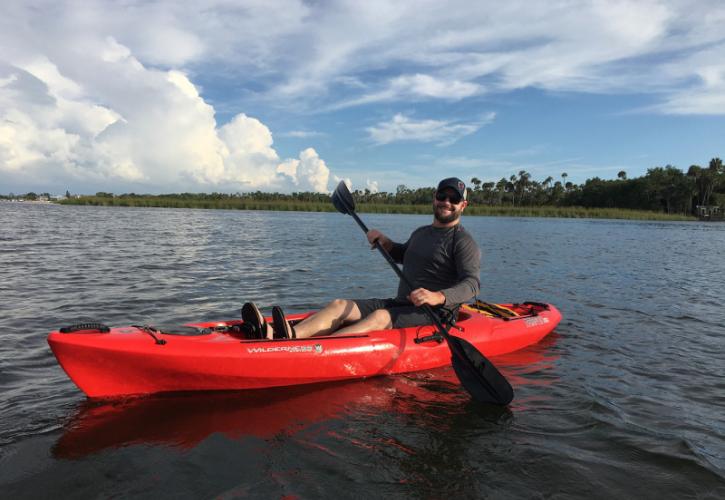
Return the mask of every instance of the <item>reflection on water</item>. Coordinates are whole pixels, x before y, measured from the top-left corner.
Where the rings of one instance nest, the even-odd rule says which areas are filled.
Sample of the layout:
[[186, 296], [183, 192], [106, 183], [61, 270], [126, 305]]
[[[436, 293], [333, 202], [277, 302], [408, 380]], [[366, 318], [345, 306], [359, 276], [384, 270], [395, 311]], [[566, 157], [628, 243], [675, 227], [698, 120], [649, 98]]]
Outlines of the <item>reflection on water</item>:
[[[446, 399], [461, 399], [454, 380], [443, 381], [449, 374], [439, 373], [434, 384], [425, 384], [416, 379], [398, 377], [343, 383], [323, 384], [259, 391], [164, 395], [103, 404], [83, 401], [53, 449], [54, 455], [64, 458], [76, 458], [105, 449], [138, 444], [161, 444], [184, 449], [194, 447], [212, 434], [220, 433], [232, 439], [253, 436], [260, 438], [271, 438], [279, 434], [292, 434], [312, 424], [335, 418], [342, 418], [347, 411], [360, 407], [369, 413], [402, 411], [401, 401], [414, 400], [419, 404], [445, 404]], [[435, 390], [442, 384], [448, 384], [448, 391]]]
[[[106, 402], [81, 401], [75, 414], [65, 426], [64, 432], [53, 448], [54, 455], [60, 458], [77, 458], [106, 449], [139, 444], [160, 444], [182, 448], [192, 448], [214, 433], [221, 433], [231, 438], [250, 436], [269, 438], [281, 433], [292, 434], [312, 424], [335, 418], [342, 418], [347, 412], [419, 414], [424, 407], [434, 415], [442, 411], [446, 422], [453, 413], [474, 409], [488, 418], [492, 416], [511, 415], [510, 409], [470, 403], [451, 367], [391, 377], [382, 377], [359, 381], [301, 386], [252, 391], [179, 394], [170, 394]], [[517, 387], [532, 385], [544, 386], [556, 382], [556, 376], [550, 373], [558, 356], [549, 353], [549, 347], [554, 345], [558, 336], [554, 333], [538, 344], [518, 352], [493, 358], [506, 377]], [[512, 409], [522, 411], [526, 410], [526, 400], [517, 400]], [[439, 420], [434, 416], [430, 422]]]
[[[385, 262], [369, 248], [356, 224], [338, 214], [101, 208], [0, 204], [0, 332], [0, 484], [8, 497], [48, 497], [60, 491], [71, 497], [148, 496], [200, 497], [279, 496], [357, 498], [361, 496], [529, 498], [533, 496], [588, 497], [725, 497], [725, 309], [725, 268], [719, 248], [725, 248], [725, 224], [494, 218], [466, 218], [464, 224], [483, 248], [482, 298], [495, 302], [534, 300], [555, 303], [565, 315], [556, 332], [529, 349], [493, 360], [515, 387], [516, 399], [509, 409], [500, 412], [471, 402], [449, 369], [347, 383], [241, 393], [163, 396], [105, 404], [88, 403], [56, 364], [44, 340], [48, 332], [62, 325], [92, 319], [115, 325], [134, 323], [179, 323], [236, 317], [244, 300], [256, 300], [266, 313], [276, 303], [295, 313], [315, 309], [336, 297], [361, 297], [394, 294], [397, 281]], [[366, 222], [399, 240], [430, 218], [422, 216], [363, 215]]]

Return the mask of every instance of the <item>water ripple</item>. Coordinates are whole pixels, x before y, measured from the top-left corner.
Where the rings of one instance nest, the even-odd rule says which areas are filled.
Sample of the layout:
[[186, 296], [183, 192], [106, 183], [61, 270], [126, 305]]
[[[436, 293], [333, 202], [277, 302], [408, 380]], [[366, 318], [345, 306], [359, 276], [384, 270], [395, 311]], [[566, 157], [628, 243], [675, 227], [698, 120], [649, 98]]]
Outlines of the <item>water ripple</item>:
[[[280, 497], [285, 496], [359, 498], [360, 494], [399, 498], [480, 497], [511, 498], [550, 497], [725, 497], [725, 309], [725, 267], [716, 249], [725, 248], [725, 225], [718, 224], [468, 217], [463, 223], [483, 248], [482, 297], [493, 302], [533, 300], [555, 303], [565, 314], [558, 331], [534, 347], [493, 360], [515, 387], [517, 400], [506, 410], [472, 404], [450, 368], [344, 384], [239, 394], [169, 396], [102, 404], [88, 403], [57, 365], [44, 340], [49, 330], [78, 321], [96, 320], [115, 325], [237, 318], [242, 302], [253, 299], [265, 310], [278, 303], [291, 313], [318, 308], [335, 297], [394, 295], [397, 283], [386, 263], [370, 250], [356, 224], [338, 214], [112, 208], [0, 203], [0, 326], [4, 340], [0, 348], [0, 483], [9, 497], [48, 497], [61, 490], [70, 496]], [[401, 241], [429, 216], [364, 215], [366, 222]]]

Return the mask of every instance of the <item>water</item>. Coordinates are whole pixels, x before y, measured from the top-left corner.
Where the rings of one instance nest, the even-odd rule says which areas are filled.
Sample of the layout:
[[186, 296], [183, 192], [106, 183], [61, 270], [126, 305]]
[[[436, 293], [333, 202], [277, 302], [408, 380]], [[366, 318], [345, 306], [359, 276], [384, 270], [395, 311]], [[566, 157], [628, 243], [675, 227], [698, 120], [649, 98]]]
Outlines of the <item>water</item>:
[[[4, 496], [85, 498], [118, 496], [199, 498], [270, 497], [491, 497], [500, 498], [725, 497], [725, 265], [725, 224], [466, 217], [465, 225], [483, 248], [482, 298], [493, 302], [533, 300], [555, 303], [565, 315], [560, 327], [539, 345], [493, 360], [514, 386], [517, 398], [508, 409], [498, 410], [472, 403], [449, 368], [351, 383], [244, 393], [164, 396], [102, 404], [88, 402], [58, 367], [44, 339], [51, 329], [83, 320], [100, 320], [109, 324], [166, 323], [235, 318], [242, 302], [253, 299], [265, 310], [278, 303], [291, 313], [315, 309], [335, 297], [360, 297], [394, 294], [397, 280], [382, 258], [367, 247], [362, 233], [350, 218], [335, 214], [111, 208], [0, 203], [0, 483]], [[362, 215], [366, 222], [399, 240], [430, 220], [429, 216]]]

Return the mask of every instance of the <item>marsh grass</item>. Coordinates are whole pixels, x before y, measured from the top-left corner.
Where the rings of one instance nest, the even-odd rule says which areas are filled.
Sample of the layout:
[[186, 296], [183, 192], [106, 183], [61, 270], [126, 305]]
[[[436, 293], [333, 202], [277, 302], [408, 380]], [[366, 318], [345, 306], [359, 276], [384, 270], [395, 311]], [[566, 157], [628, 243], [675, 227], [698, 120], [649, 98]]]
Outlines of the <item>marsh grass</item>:
[[[203, 200], [169, 196], [136, 195], [132, 196], [103, 197], [99, 196], [85, 196], [63, 200], [58, 203], [73, 205], [179, 208], [291, 211], [327, 212], [336, 211], [331, 203], [325, 203], [314, 201], [276, 200], [269, 201], [244, 198], [207, 199]], [[466, 209], [466, 215], [483, 216], [533, 217], [579, 218], [623, 219], [636, 220], [694, 221], [695, 217], [646, 211], [611, 208], [563, 207], [553, 206], [526, 206], [522, 207], [504, 206], [471, 206]], [[431, 214], [431, 205], [367, 204], [358, 204], [357, 211], [365, 213]]]

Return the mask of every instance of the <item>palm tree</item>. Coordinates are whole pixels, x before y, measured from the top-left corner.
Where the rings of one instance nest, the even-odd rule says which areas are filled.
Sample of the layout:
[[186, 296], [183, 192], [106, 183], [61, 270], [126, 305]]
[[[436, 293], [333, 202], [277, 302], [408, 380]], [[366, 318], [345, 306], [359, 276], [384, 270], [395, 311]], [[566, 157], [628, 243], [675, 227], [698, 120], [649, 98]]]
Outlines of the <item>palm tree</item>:
[[502, 177], [496, 184], [496, 188], [498, 195], [497, 202], [499, 205], [503, 203], [503, 195], [507, 188], [508, 181], [507, 181], [505, 177]]
[[705, 171], [707, 175], [707, 185], [705, 193], [704, 205], [707, 205], [714, 189], [722, 180], [722, 175], [725, 174], [725, 170], [721, 159], [716, 157], [716, 158], [711, 159], [707, 170]]
[[512, 205], [515, 205], [515, 190], [517, 179], [516, 175], [512, 174], [509, 179], [509, 181], [507, 184], [507, 190], [511, 192], [512, 194]]
[[519, 201], [523, 206], [524, 196], [528, 187], [530, 183], [529, 180], [531, 176], [529, 173], [524, 170], [520, 170], [518, 175], [519, 175], [518, 181], [516, 181], [516, 189], [519, 194]]
[[626, 180], [627, 176], [626, 172], [624, 170], [620, 170], [617, 175], [618, 179], [622, 180]]
[[482, 196], [482, 200], [485, 204], [486, 201], [489, 205], [493, 204], [494, 198], [493, 189], [496, 183], [492, 182], [486, 182], [481, 184], [481, 190], [483, 194]]
[[719, 158], [712, 158], [707, 169], [705, 169], [697, 165], [691, 165], [687, 172], [687, 177], [694, 177], [698, 195], [698, 199], [699, 205], [707, 206], [713, 191], [717, 184], [722, 181], [723, 173], [724, 175], [722, 160]]
[[546, 194], [546, 198], [550, 197], [553, 190], [550, 186], [553, 181], [553, 177], [549, 176], [548, 175], [541, 184], [541, 185], [543, 189]]
[[476, 177], [473, 177], [470, 182], [471, 182], [472, 185], [474, 185], [474, 190], [478, 191], [482, 182], [482, 181]]

